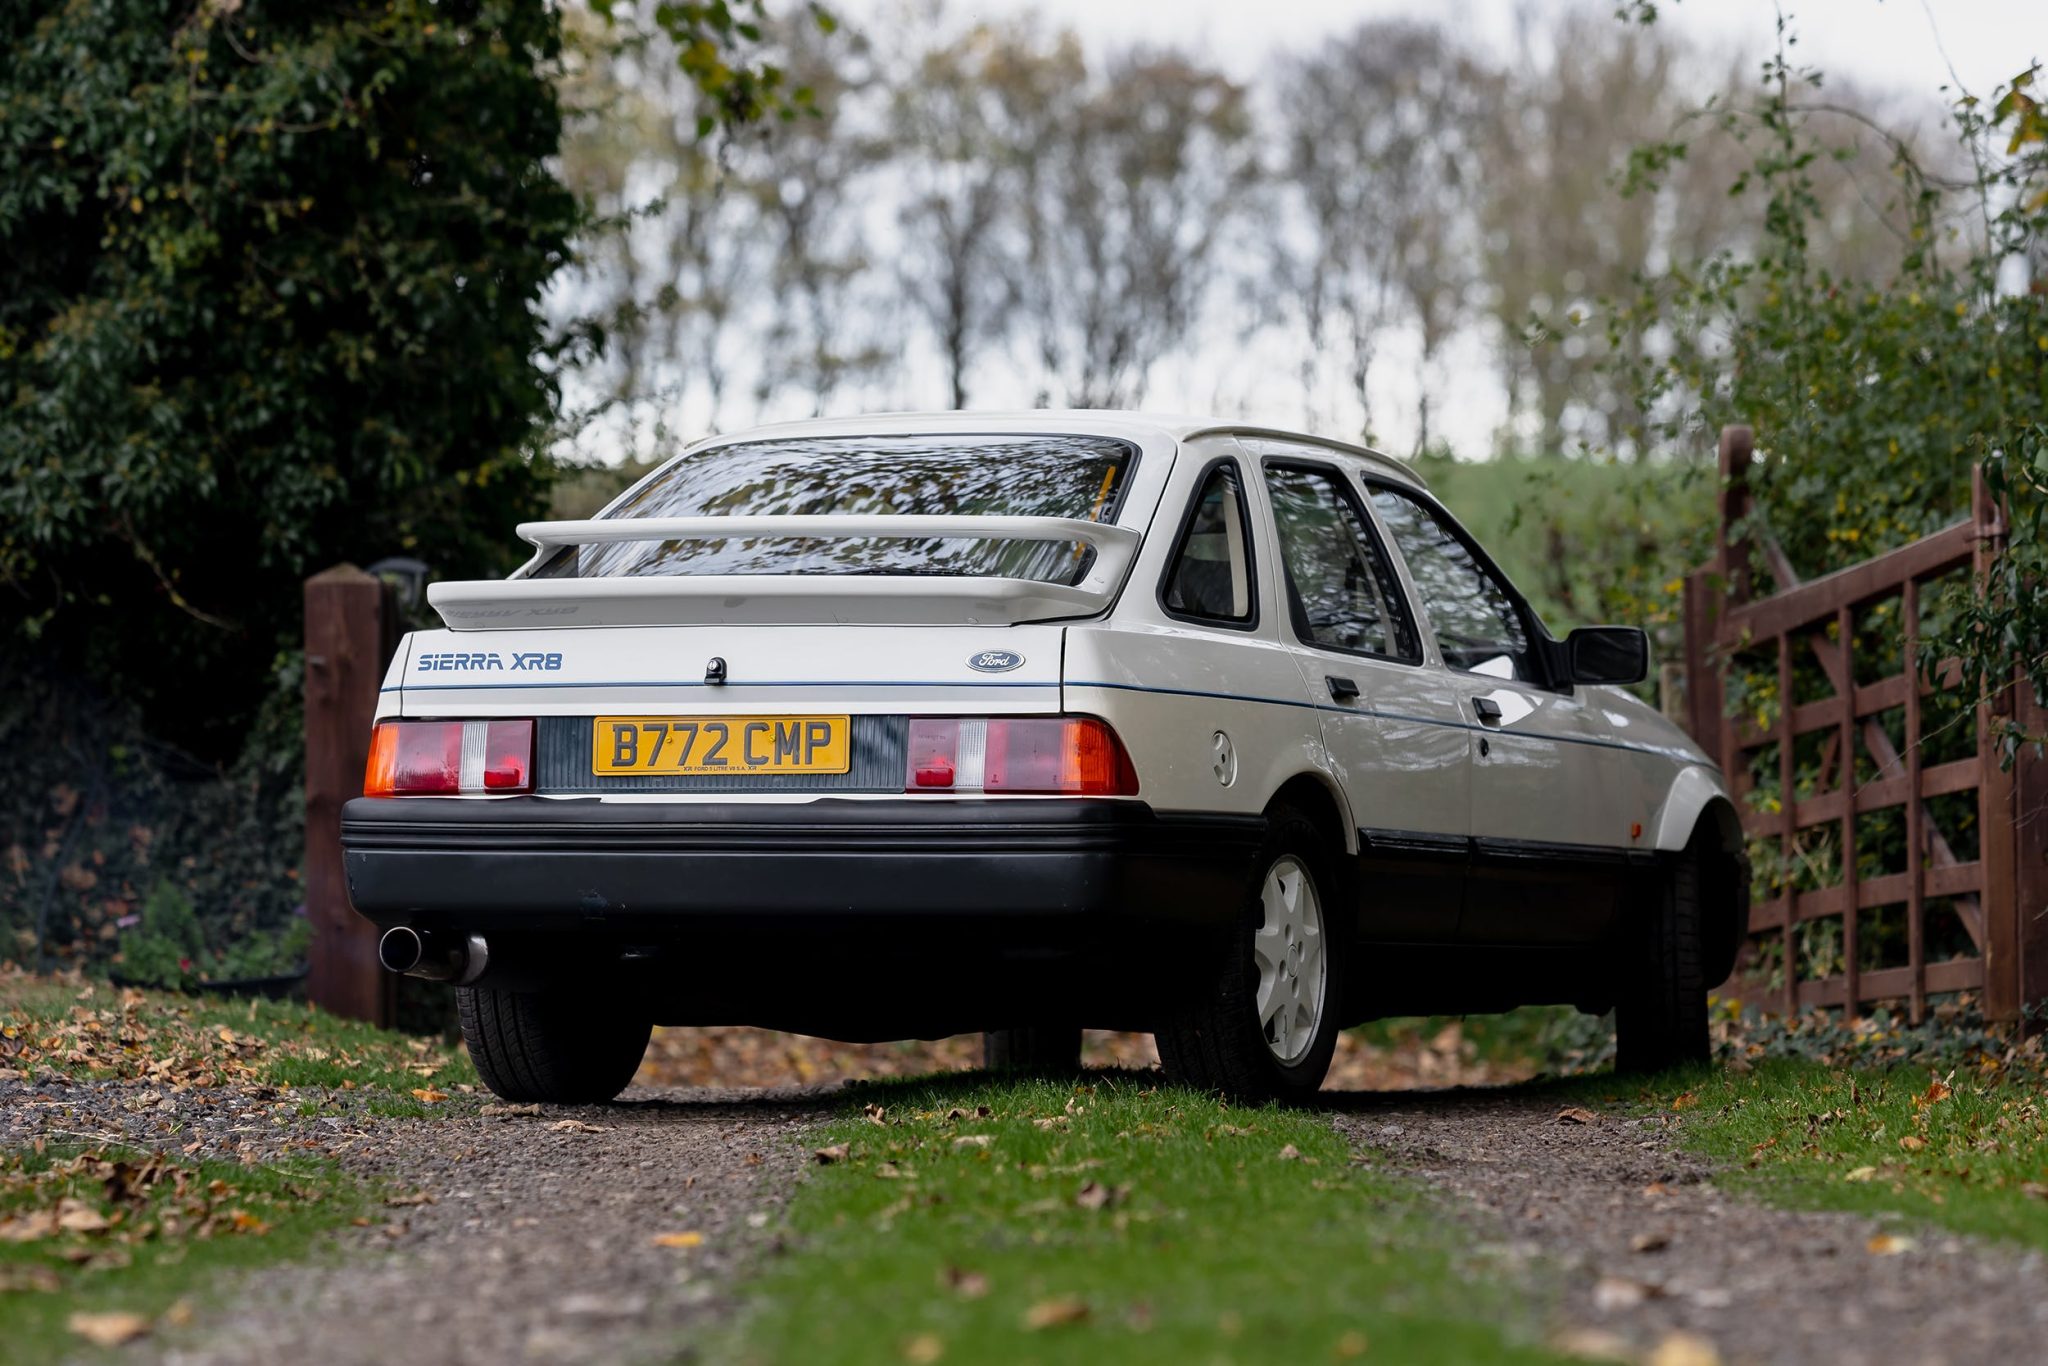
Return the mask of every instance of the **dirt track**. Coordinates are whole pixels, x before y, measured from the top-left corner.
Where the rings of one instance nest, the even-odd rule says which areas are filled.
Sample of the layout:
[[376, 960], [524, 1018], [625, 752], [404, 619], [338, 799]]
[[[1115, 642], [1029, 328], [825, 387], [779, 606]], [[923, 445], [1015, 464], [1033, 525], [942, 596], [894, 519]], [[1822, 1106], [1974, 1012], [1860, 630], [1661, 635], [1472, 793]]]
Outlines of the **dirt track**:
[[[258, 1271], [182, 1327], [126, 1349], [127, 1359], [190, 1362], [366, 1363], [649, 1360], [701, 1345], [735, 1303], [748, 1260], [773, 1255], [777, 1212], [809, 1158], [806, 1130], [835, 1103], [829, 1083], [774, 1091], [635, 1086], [618, 1107], [386, 1120], [358, 1111], [282, 1120], [270, 1104], [164, 1097], [171, 1105], [136, 1108], [136, 1083], [0, 1083], [0, 1144], [89, 1135], [151, 1146], [202, 1141], [207, 1154], [266, 1159], [309, 1141], [418, 1202], [383, 1207], [370, 1227], [345, 1230], [336, 1256]], [[1514, 1326], [1518, 1334], [1589, 1353], [1640, 1358], [1680, 1332], [1712, 1346], [1721, 1362], [1976, 1363], [2048, 1360], [2048, 1270], [2041, 1257], [1924, 1233], [1894, 1256], [1871, 1251], [1873, 1237], [1904, 1230], [1853, 1217], [1768, 1210], [1725, 1195], [1699, 1161], [1676, 1155], [1660, 1121], [1559, 1122], [1558, 1102], [1528, 1091], [1329, 1093], [1334, 1123], [1372, 1155], [1435, 1188], [1473, 1237], [1477, 1274], [1514, 1276], [1538, 1288], [1548, 1306], [1544, 1321]]]

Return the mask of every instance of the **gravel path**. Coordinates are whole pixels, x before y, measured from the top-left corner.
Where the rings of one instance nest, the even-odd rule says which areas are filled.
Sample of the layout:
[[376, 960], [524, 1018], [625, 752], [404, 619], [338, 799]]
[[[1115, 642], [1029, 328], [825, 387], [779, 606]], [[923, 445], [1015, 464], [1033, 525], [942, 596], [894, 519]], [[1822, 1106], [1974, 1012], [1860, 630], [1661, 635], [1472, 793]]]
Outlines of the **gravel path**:
[[[423, 1191], [432, 1201], [379, 1209], [382, 1222], [343, 1232], [339, 1257], [261, 1270], [238, 1284], [187, 1327], [130, 1347], [125, 1358], [176, 1363], [277, 1363], [322, 1366], [671, 1359], [702, 1336], [731, 1305], [726, 1292], [738, 1265], [772, 1250], [774, 1216], [809, 1156], [801, 1134], [831, 1103], [822, 1092], [634, 1088], [615, 1106], [487, 1116], [467, 1097], [433, 1120], [390, 1119], [359, 1113], [303, 1118], [271, 1101], [225, 1092], [163, 1092], [130, 1083], [0, 1085], [0, 1143], [118, 1138], [148, 1148], [204, 1144], [194, 1156], [267, 1159], [320, 1150], [409, 1198]], [[669, 1247], [655, 1238], [697, 1234]]]
[[1492, 1261], [1517, 1274], [1541, 1262], [1540, 1281], [1558, 1289], [1551, 1327], [1556, 1345], [1596, 1355], [1636, 1356], [1664, 1344], [1670, 1360], [1712, 1360], [1684, 1350], [1710, 1347], [1724, 1362], [1861, 1363], [1999, 1363], [2048, 1360], [2048, 1266], [2040, 1253], [1989, 1247], [1939, 1233], [1849, 1215], [1780, 1211], [1733, 1198], [1717, 1187], [1707, 1164], [1675, 1152], [1661, 1118], [1578, 1123], [1561, 1119], [1559, 1102], [1514, 1092], [1338, 1098], [1340, 1130], [1441, 1190]]

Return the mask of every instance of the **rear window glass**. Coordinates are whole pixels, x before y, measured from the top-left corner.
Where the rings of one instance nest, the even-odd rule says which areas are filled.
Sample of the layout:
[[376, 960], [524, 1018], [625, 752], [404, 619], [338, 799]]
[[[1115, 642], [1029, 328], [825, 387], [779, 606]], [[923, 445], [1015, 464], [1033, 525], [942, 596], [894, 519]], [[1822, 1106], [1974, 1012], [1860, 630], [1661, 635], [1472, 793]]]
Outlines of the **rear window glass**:
[[[777, 440], [725, 446], [696, 453], [664, 469], [606, 518], [655, 518], [742, 515], [984, 515], [1051, 516], [1113, 522], [1137, 456], [1129, 444], [1107, 437], [1045, 435], [901, 436]], [[561, 548], [535, 571], [535, 577], [643, 577], [691, 574], [896, 574], [987, 575], [1072, 584], [1084, 577], [1093, 553], [1072, 543], [933, 538], [913, 539], [732, 538], [655, 541]]]

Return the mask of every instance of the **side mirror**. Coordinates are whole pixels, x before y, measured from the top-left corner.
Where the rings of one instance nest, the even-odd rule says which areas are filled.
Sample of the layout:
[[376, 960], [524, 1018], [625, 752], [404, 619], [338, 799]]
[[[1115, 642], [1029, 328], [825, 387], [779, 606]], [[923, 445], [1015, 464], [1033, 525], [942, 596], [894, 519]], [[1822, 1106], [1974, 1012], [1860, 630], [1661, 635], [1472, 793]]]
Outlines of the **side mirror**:
[[1563, 642], [1571, 681], [1576, 684], [1631, 684], [1642, 681], [1648, 675], [1649, 645], [1646, 633], [1638, 628], [1614, 626], [1593, 626], [1573, 630]]

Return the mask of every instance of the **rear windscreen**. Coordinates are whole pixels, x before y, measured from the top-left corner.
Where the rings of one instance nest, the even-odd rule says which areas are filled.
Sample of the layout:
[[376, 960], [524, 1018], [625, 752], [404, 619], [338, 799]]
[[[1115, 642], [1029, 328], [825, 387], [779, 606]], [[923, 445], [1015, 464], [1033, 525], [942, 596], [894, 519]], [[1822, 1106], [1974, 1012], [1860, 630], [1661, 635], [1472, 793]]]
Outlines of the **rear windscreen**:
[[[1137, 455], [1126, 442], [1097, 436], [1024, 435], [966, 436], [905, 435], [774, 440], [718, 447], [692, 454], [661, 470], [606, 519], [758, 515], [939, 515], [1046, 516], [1112, 522]], [[534, 577], [642, 577], [691, 574], [898, 574], [985, 575], [1072, 584], [1084, 577], [1093, 553], [1073, 543], [927, 538], [917, 540], [730, 537], [563, 547], [534, 571]]]

